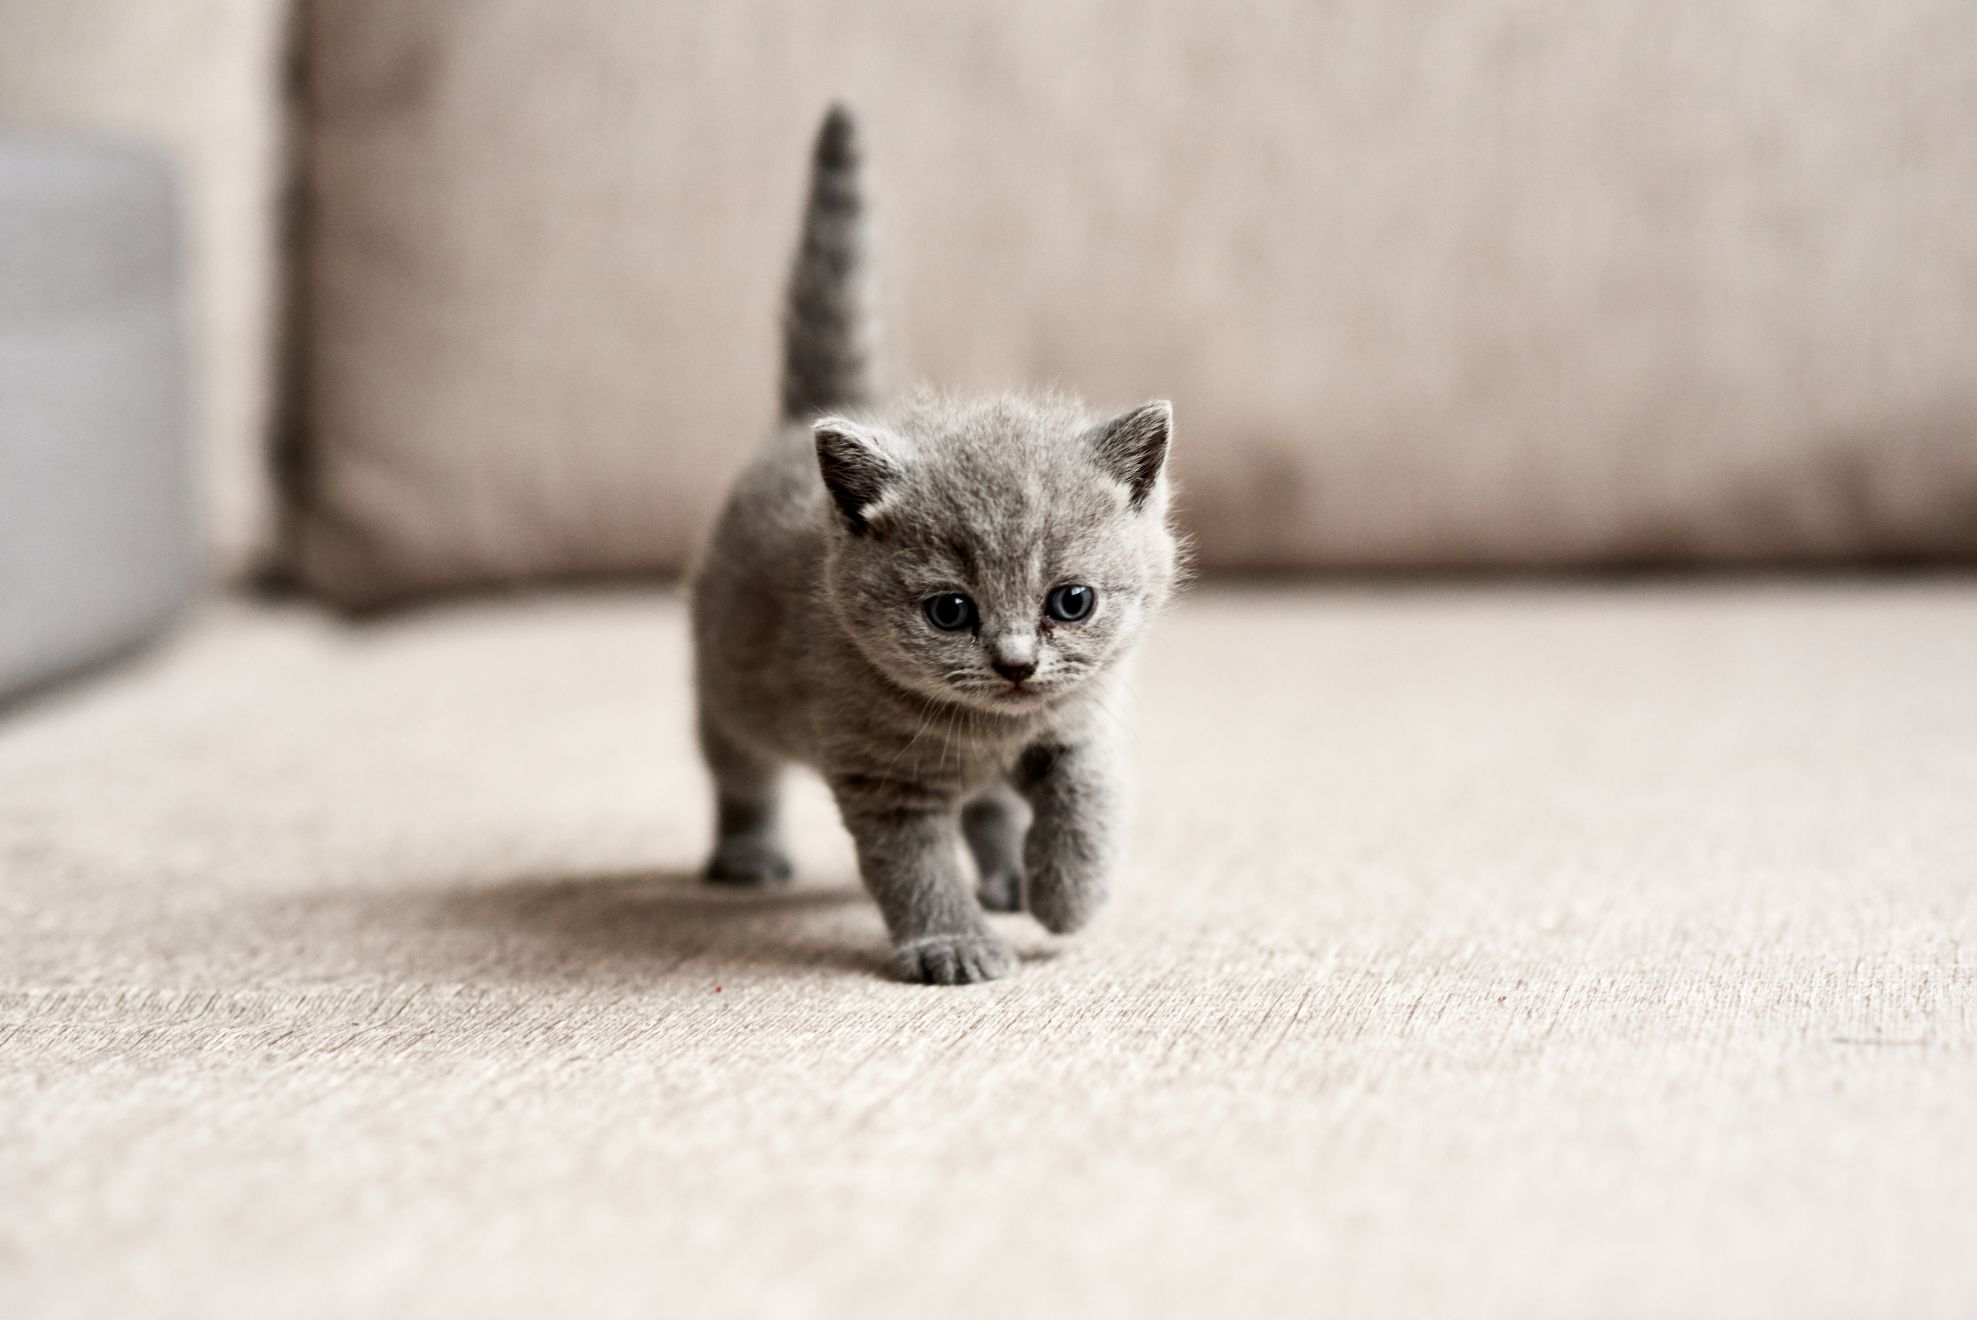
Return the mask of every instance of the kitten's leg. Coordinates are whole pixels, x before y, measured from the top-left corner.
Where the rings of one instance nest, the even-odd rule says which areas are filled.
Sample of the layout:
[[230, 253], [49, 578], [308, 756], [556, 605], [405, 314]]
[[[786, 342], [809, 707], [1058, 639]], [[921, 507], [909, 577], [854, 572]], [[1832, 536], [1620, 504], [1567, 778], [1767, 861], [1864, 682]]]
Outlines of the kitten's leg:
[[1050, 931], [1064, 934], [1085, 925], [1105, 899], [1121, 831], [1125, 797], [1112, 741], [1103, 731], [1095, 731], [1076, 741], [1038, 745], [1025, 753], [1018, 766], [1018, 783], [1035, 813], [1025, 844], [1026, 908]]
[[781, 842], [778, 767], [723, 735], [703, 713], [700, 723], [700, 738], [703, 754], [714, 781], [716, 796], [715, 846], [704, 871], [709, 881], [735, 885], [758, 885], [788, 881], [793, 871]]
[[879, 905], [891, 939], [893, 971], [902, 980], [934, 984], [966, 984], [998, 978], [1014, 971], [1015, 961], [1007, 946], [990, 930], [959, 861], [956, 815], [952, 803], [901, 805], [860, 786], [834, 782], [843, 818], [856, 844], [862, 879]]
[[1022, 854], [1028, 811], [1021, 797], [1008, 784], [1000, 784], [967, 804], [961, 816], [963, 833], [979, 870], [980, 881], [978, 896], [983, 908], [996, 912], [1020, 911], [1023, 870]]

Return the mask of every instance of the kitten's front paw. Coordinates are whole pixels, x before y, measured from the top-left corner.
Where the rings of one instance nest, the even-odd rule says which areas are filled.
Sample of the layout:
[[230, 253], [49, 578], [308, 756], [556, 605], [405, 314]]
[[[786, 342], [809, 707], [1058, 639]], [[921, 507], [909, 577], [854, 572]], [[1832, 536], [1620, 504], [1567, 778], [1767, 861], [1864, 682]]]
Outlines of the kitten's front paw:
[[893, 949], [893, 970], [900, 980], [922, 984], [965, 985], [1008, 976], [1016, 967], [1014, 955], [1004, 943], [991, 934], [924, 937], [899, 944]]
[[786, 883], [792, 875], [792, 866], [780, 847], [771, 840], [749, 837], [736, 837], [719, 841], [704, 870], [709, 882], [735, 886], [758, 886]]
[[1101, 877], [1089, 875], [1073, 875], [1055, 867], [1040, 867], [1031, 872], [1023, 904], [1045, 929], [1055, 934], [1068, 934], [1086, 925], [1106, 898], [1106, 887]]
[[983, 910], [1001, 913], [1012, 913], [1022, 910], [1022, 873], [1019, 869], [1011, 867], [984, 874], [978, 890], [978, 899]]

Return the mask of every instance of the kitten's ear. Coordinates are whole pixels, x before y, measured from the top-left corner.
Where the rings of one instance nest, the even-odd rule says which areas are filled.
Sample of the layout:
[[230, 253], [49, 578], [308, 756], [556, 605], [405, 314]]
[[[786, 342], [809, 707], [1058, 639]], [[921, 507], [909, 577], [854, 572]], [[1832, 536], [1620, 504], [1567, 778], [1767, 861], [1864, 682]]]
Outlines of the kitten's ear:
[[850, 530], [861, 534], [868, 530], [867, 512], [902, 474], [897, 462], [880, 447], [872, 432], [842, 418], [826, 417], [813, 424], [819, 469], [826, 488]]
[[1129, 507], [1141, 508], [1156, 486], [1167, 455], [1172, 429], [1172, 404], [1166, 400], [1155, 400], [1095, 428], [1090, 437], [1096, 456], [1104, 469], [1126, 485], [1129, 493]]

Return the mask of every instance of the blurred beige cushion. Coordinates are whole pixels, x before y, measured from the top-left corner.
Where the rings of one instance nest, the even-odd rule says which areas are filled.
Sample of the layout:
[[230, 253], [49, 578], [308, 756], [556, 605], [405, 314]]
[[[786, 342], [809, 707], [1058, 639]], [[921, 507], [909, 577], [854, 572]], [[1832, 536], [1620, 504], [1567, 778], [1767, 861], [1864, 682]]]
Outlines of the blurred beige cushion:
[[808, 134], [828, 97], [846, 94], [863, 112], [880, 188], [896, 375], [962, 385], [1055, 381], [1111, 404], [1174, 397], [1187, 508], [1208, 565], [1445, 565], [1969, 555], [1977, 546], [1977, 139], [1969, 128], [1977, 17], [1967, 0], [1743, 0], [1679, 12], [1652, 0], [1604, 5], [1156, 2], [1127, 10], [1036, 0], [986, 7], [770, 3], [736, 6], [369, 0], [314, 8], [310, 54], [306, 576], [346, 604], [491, 581], [679, 569], [772, 408], [774, 323]]
[[237, 577], [274, 546], [275, 522], [268, 454], [285, 120], [281, 82], [289, 4], [281, 0], [6, 0], [0, 24], [0, 124], [109, 133], [165, 149], [181, 167], [186, 204], [196, 371], [192, 401], [199, 454], [203, 533], [210, 563], [222, 574]]

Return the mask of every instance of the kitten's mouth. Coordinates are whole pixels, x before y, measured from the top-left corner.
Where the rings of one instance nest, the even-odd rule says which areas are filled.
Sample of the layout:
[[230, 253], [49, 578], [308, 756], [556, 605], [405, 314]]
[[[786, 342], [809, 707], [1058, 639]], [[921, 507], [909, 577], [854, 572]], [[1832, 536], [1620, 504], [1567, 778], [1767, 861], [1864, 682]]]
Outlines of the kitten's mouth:
[[1012, 683], [996, 689], [992, 697], [998, 704], [1009, 705], [1024, 705], [1037, 704], [1045, 701], [1053, 694], [1046, 689], [1021, 683]]
[[955, 684], [952, 697], [979, 710], [1012, 713], [1051, 706], [1064, 695], [1064, 687], [1058, 683], [1000, 682], [991, 685], [978, 683]]

